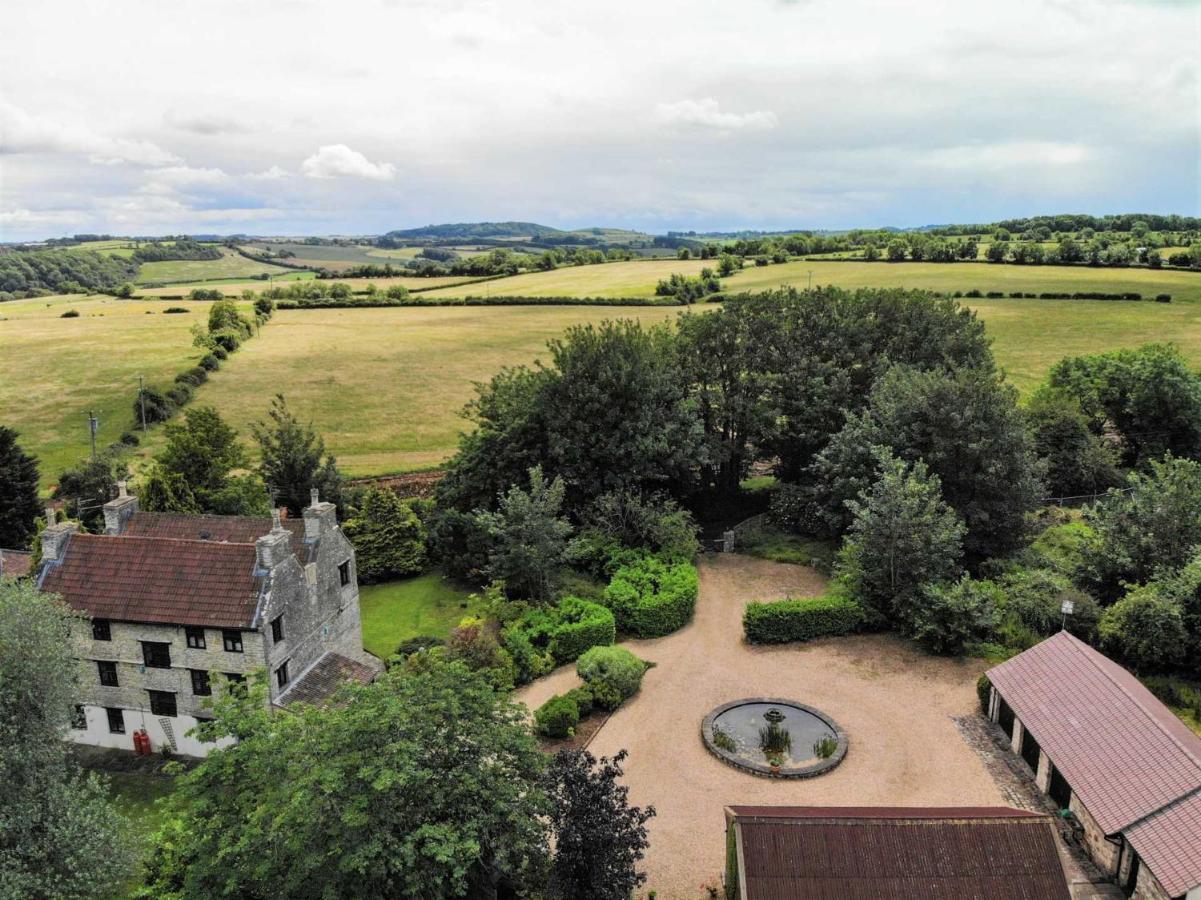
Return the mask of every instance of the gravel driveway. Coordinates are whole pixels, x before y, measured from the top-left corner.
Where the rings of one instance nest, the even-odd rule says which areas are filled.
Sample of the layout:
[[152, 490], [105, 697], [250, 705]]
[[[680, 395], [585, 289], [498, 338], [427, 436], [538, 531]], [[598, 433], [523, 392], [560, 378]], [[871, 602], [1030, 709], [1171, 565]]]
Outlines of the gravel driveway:
[[[802, 645], [751, 647], [742, 641], [741, 618], [746, 601], [819, 595], [826, 581], [812, 569], [730, 554], [705, 557], [700, 564], [700, 595], [694, 622], [669, 637], [625, 643], [636, 655], [659, 664], [646, 674], [641, 692], [612, 716], [588, 747], [598, 757], [627, 748], [626, 777], [633, 804], [654, 804], [659, 815], [650, 822], [650, 847], [645, 862], [648, 884], [661, 900], [706, 897], [701, 884], [718, 878], [724, 864], [724, 806], [734, 804], [903, 805], [998, 805], [1006, 802], [978, 756], [963, 740], [952, 717], [970, 714], [976, 706], [974, 684], [985, 663], [929, 657], [896, 638], [880, 635], [825, 639]], [[701, 719], [713, 708], [726, 701], [754, 695], [786, 697], [811, 705], [830, 715], [849, 734], [850, 748], [844, 763], [832, 772], [810, 780], [784, 781], [759, 778], [730, 768], [707, 753], [700, 738]], [[579, 682], [570, 666], [518, 691], [517, 698], [532, 708]]]

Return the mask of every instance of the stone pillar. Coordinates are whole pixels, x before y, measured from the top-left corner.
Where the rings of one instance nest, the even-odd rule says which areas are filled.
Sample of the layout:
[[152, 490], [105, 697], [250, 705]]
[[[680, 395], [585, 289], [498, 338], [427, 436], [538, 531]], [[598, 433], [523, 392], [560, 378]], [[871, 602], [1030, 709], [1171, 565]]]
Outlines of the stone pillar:
[[1024, 732], [1024, 726], [1021, 721], [1015, 715], [1013, 732], [1011, 742], [1011, 749], [1016, 754], [1020, 754], [1022, 739]]
[[1052, 766], [1049, 758], [1045, 752], [1040, 749], [1040, 751], [1037, 770], [1035, 774], [1035, 783], [1039, 790], [1045, 794], [1049, 793]]

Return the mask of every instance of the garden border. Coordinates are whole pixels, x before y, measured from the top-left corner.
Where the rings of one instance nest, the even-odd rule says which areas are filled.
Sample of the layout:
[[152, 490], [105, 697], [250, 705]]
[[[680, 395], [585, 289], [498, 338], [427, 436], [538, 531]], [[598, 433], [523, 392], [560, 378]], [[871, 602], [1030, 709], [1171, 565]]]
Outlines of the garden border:
[[[701, 728], [702, 742], [711, 754], [730, 766], [760, 777], [784, 779], [800, 779], [818, 776], [835, 768], [844, 760], [849, 748], [849, 736], [830, 716], [818, 709], [790, 699], [774, 697], [747, 697], [725, 703], [714, 709], [704, 718]], [[753, 703], [776, 704], [802, 710], [822, 720], [834, 731], [838, 745], [830, 757], [807, 766], [788, 768], [781, 767], [776, 771], [766, 764], [748, 762], [716, 746], [713, 742], [713, 723], [718, 716], [731, 709]]]

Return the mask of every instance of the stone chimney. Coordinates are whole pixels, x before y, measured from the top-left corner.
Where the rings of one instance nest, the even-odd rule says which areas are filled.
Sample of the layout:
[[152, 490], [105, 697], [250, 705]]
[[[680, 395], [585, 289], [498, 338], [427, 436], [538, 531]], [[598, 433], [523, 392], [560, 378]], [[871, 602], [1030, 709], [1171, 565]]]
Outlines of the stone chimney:
[[332, 503], [320, 501], [318, 490], [314, 487], [311, 491], [311, 504], [303, 510], [303, 516], [305, 527], [305, 540], [309, 542], [315, 542], [331, 531], [337, 528], [336, 505]]
[[139, 506], [137, 497], [129, 494], [127, 488], [127, 482], [120, 479], [117, 483], [118, 491], [118, 497], [104, 504], [103, 509], [105, 524], [105, 533], [111, 535], [117, 535], [121, 533], [130, 517], [138, 510]]
[[280, 513], [277, 508], [273, 513], [273, 528], [268, 534], [258, 538], [255, 543], [257, 563], [261, 569], [270, 570], [291, 555], [291, 533], [283, 527]]
[[70, 536], [79, 530], [78, 524], [73, 522], [55, 523], [55, 509], [51, 506], [47, 506], [44, 510], [48, 524], [41, 534], [40, 539], [43, 562], [54, 562], [59, 560], [65, 552]]

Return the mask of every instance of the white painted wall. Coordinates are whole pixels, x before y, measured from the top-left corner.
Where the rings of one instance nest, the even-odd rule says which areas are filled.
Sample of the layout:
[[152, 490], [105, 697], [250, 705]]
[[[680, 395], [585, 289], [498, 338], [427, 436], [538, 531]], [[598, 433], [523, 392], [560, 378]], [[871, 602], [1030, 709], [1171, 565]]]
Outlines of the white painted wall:
[[[154, 716], [149, 711], [130, 709], [124, 709], [125, 734], [110, 733], [106, 708], [85, 704], [84, 710], [87, 727], [83, 729], [71, 729], [67, 735], [68, 740], [77, 743], [130, 751], [134, 750], [133, 733], [137, 730], [144, 728], [150, 738], [152, 750], [157, 753], [163, 745], [172, 746], [172, 753], [195, 757], [204, 757], [215, 748], [227, 746], [233, 742], [230, 738], [214, 743], [200, 742], [191, 732], [199, 722], [196, 718], [186, 715], [171, 717]], [[168, 728], [174, 738], [173, 744], [168, 734]]]

